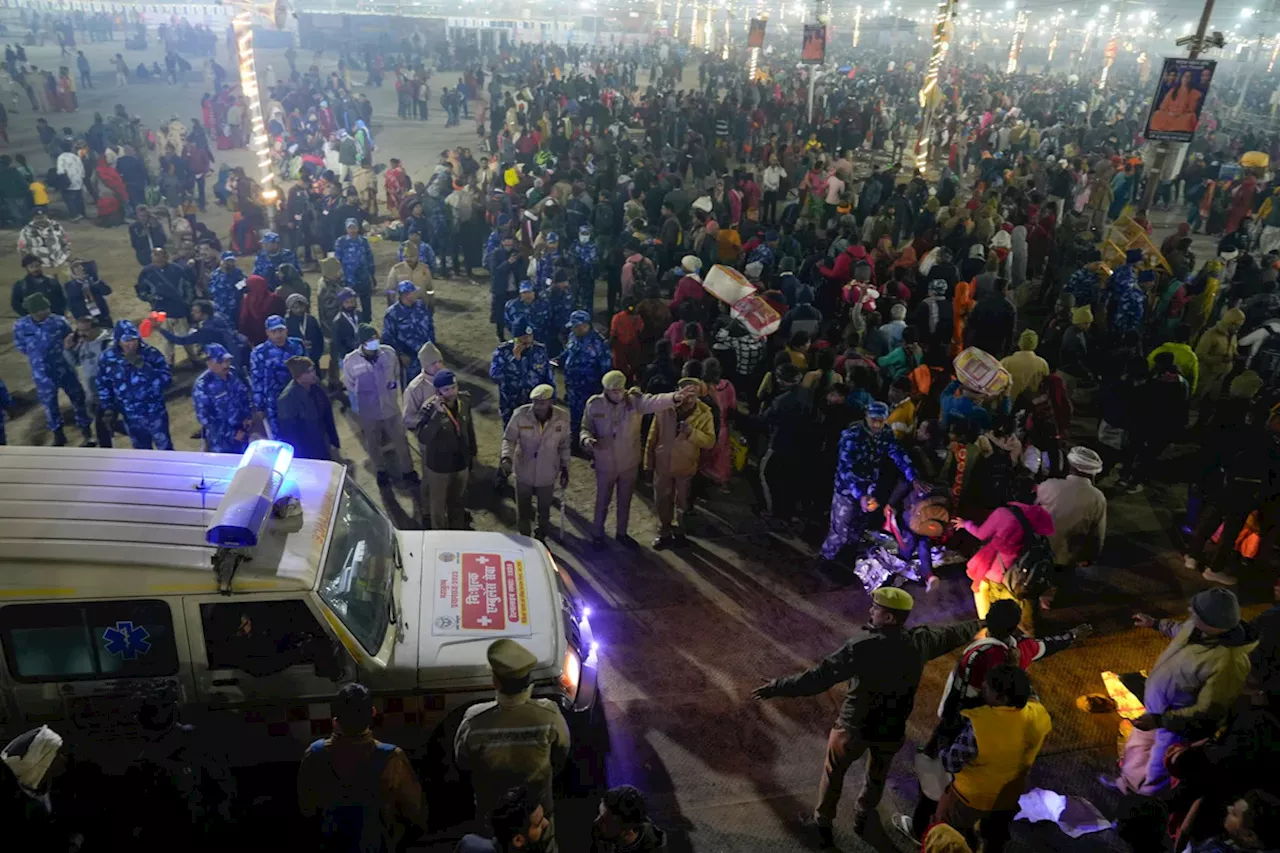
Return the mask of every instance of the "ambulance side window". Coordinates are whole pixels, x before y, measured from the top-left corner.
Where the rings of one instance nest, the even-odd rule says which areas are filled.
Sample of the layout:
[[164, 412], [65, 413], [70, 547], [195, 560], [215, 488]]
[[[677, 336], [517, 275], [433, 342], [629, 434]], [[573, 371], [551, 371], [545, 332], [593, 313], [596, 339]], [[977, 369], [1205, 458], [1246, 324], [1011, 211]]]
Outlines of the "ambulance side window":
[[18, 682], [30, 683], [119, 678], [168, 676], [178, 672], [178, 662], [171, 614], [167, 603], [157, 600], [120, 600], [94, 602], [11, 605], [0, 610], [0, 636], [9, 669]]
[[302, 600], [287, 600], [201, 604], [201, 614], [209, 669], [237, 669], [256, 677], [271, 675], [296, 665], [322, 663], [331, 657], [331, 640]]

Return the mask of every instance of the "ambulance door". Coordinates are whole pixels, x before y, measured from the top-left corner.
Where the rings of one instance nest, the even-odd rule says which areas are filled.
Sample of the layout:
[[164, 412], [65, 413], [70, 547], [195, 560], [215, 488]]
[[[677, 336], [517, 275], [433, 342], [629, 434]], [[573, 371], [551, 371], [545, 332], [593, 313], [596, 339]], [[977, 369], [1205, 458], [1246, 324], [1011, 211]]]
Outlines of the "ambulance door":
[[355, 665], [339, 642], [326, 630], [323, 619], [306, 597], [259, 595], [243, 599], [221, 595], [184, 597], [184, 603], [196, 688], [203, 702], [211, 708], [241, 705], [275, 705], [324, 700], [334, 696], [341, 681], [353, 673]]
[[114, 600], [9, 604], [0, 609], [0, 644], [4, 652], [6, 691], [11, 722], [68, 720], [74, 727], [88, 733], [105, 733], [134, 726], [134, 715], [142, 694], [170, 692], [178, 697], [181, 674], [180, 628], [168, 601], [158, 599], [118, 599]]

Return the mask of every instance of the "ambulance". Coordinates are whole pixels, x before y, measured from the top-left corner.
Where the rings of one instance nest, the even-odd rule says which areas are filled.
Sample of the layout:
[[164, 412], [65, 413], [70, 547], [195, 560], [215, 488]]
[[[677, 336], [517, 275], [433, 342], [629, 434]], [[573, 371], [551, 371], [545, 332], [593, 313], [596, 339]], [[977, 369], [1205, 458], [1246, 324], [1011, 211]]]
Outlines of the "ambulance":
[[292, 447], [280, 441], [255, 441], [242, 456], [180, 452], [0, 446], [0, 729], [10, 735], [47, 723], [71, 742], [92, 746], [129, 732], [141, 700], [159, 694], [177, 698], [182, 719], [218, 736], [234, 766], [298, 760], [306, 744], [331, 732], [330, 701], [343, 684], [359, 680], [376, 696], [375, 735], [414, 753], [448, 755], [464, 709], [494, 696], [485, 650], [498, 637], [514, 638], [538, 656], [533, 694], [556, 701], [574, 728], [590, 725], [597, 705], [597, 651], [587, 609], [544, 545], [526, 537], [495, 532], [399, 530], [339, 463], [294, 459]]

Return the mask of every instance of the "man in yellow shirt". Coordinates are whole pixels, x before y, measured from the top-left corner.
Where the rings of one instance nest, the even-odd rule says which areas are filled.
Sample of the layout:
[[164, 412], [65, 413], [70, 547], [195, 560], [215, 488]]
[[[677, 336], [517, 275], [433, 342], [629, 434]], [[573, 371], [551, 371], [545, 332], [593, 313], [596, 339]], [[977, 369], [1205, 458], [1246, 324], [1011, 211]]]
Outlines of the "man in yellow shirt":
[[980, 837], [984, 853], [1000, 853], [1009, 839], [1009, 827], [1019, 808], [1018, 798], [1024, 792], [1027, 776], [1052, 726], [1048, 713], [1035, 697], [1028, 675], [1016, 665], [1006, 664], [991, 668], [983, 684], [983, 695], [986, 705], [960, 712], [965, 719], [964, 727], [953, 742], [939, 753], [942, 766], [954, 776], [939, 802], [933, 823], [946, 823], [964, 834], [974, 850]]
[[1000, 363], [1010, 373], [1011, 381], [1008, 392], [1011, 400], [1016, 401], [1024, 391], [1037, 389], [1050, 372], [1048, 363], [1034, 352], [1039, 342], [1038, 334], [1032, 330], [1028, 329], [1022, 332], [1018, 340], [1019, 351], [1004, 358]]

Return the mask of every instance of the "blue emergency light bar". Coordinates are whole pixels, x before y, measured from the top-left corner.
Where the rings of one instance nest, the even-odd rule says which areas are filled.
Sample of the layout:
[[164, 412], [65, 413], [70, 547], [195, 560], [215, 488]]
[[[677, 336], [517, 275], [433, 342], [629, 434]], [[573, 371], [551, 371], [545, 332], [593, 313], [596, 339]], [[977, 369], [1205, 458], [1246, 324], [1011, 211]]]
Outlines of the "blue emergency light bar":
[[248, 446], [206, 532], [206, 542], [220, 548], [241, 548], [257, 546], [294, 455], [294, 447], [284, 442], [269, 440], [257, 440]]

